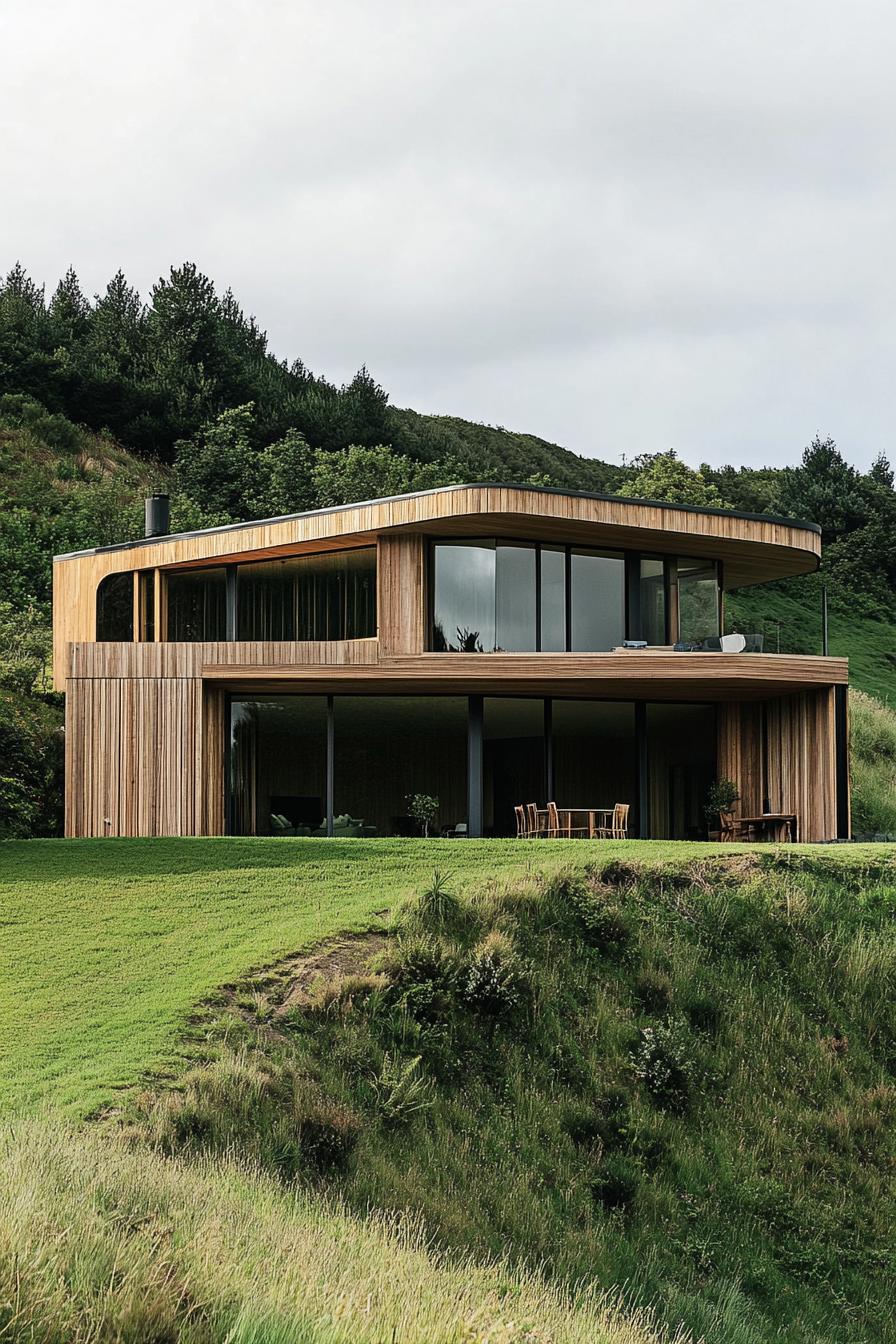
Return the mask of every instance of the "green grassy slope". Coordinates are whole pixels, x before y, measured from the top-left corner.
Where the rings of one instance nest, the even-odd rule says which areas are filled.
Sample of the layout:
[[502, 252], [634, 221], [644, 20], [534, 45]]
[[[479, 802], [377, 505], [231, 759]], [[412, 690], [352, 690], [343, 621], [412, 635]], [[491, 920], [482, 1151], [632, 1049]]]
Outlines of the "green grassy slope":
[[547, 857], [544, 847], [488, 842], [345, 841], [224, 839], [214, 840], [35, 841], [0, 844], [0, 1107], [49, 1100], [82, 1113], [111, 1098], [115, 1089], [134, 1082], [142, 1070], [170, 1064], [177, 1032], [195, 1003], [225, 981], [341, 930], [367, 928], [380, 912], [420, 886], [436, 863], [466, 882], [484, 870], [496, 877]]
[[[587, 849], [572, 845], [567, 875], [493, 885], [458, 902], [410, 907], [377, 979], [348, 975], [278, 1016], [284, 986], [273, 980], [211, 1012], [195, 1031], [210, 1059], [181, 1077], [178, 1093], [144, 1097], [134, 1111], [138, 1132], [166, 1153], [240, 1150], [288, 1179], [309, 1168], [354, 1209], [414, 1210], [442, 1246], [482, 1256], [505, 1253], [523, 1265], [540, 1264], [556, 1284], [620, 1286], [629, 1303], [655, 1303], [670, 1333], [683, 1324], [710, 1344], [856, 1344], [896, 1340], [891, 1270], [896, 1247], [896, 1015], [893, 997], [896, 848], [849, 853], [785, 849], [727, 856], [717, 848], [686, 866], [670, 857], [640, 868], [601, 849], [597, 876], [582, 871]], [[355, 1141], [346, 1160], [338, 1143], [348, 1135]]]

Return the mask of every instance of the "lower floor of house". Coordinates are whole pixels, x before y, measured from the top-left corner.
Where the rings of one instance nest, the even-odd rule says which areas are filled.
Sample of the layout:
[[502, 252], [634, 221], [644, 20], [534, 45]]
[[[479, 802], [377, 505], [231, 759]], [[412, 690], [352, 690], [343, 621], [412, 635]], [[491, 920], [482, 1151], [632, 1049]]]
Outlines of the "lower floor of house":
[[175, 694], [165, 679], [85, 679], [71, 681], [67, 704], [66, 834], [71, 835], [152, 835], [403, 836], [420, 834], [412, 798], [420, 794], [436, 800], [435, 832], [490, 836], [515, 835], [517, 805], [555, 803], [562, 811], [605, 812], [627, 803], [629, 836], [681, 840], [707, 838], [707, 795], [714, 780], [731, 779], [738, 789], [742, 816], [793, 815], [800, 840], [828, 840], [850, 834], [845, 687], [824, 687], [772, 698], [705, 703], [523, 695], [297, 693], [286, 687], [273, 692], [205, 685], [197, 679]]

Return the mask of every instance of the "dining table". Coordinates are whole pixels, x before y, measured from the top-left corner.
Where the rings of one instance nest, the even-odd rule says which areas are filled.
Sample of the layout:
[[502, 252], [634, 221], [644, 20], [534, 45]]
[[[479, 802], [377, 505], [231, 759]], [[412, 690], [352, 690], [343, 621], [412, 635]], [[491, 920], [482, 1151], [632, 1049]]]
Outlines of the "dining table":
[[[587, 823], [589, 839], [596, 838], [597, 832], [602, 829], [609, 829], [611, 825], [614, 809], [589, 806], [583, 807], [567, 807], [557, 808], [561, 834], [571, 838], [573, 830], [583, 830]], [[578, 824], [580, 819], [588, 818], [586, 823]]]

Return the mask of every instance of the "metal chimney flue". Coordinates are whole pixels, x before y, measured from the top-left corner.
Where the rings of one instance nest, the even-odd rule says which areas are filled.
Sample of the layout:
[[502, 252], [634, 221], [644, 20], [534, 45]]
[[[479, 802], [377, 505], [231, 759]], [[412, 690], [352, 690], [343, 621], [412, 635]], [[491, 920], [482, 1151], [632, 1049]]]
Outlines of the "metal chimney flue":
[[170, 529], [170, 500], [168, 494], [155, 494], [145, 498], [145, 537], [150, 538], [163, 536], [168, 534]]

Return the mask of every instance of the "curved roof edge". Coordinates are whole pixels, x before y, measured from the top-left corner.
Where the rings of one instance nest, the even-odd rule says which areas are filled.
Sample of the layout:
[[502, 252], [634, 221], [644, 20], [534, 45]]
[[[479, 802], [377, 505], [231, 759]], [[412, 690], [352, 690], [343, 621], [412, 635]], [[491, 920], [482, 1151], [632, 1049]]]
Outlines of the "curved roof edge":
[[820, 525], [810, 521], [717, 507], [708, 507], [621, 495], [528, 484], [523, 482], [484, 481], [452, 484], [413, 492], [345, 503], [301, 512], [225, 524], [213, 527], [141, 538], [80, 551], [55, 555], [54, 562], [92, 555], [124, 551], [174, 540], [239, 531], [245, 529], [330, 514], [353, 508], [360, 508], [470, 489], [524, 490], [528, 492], [637, 505], [702, 515], [737, 518], [742, 520], [775, 524], [801, 529], [817, 535], [822, 534]]

